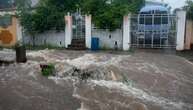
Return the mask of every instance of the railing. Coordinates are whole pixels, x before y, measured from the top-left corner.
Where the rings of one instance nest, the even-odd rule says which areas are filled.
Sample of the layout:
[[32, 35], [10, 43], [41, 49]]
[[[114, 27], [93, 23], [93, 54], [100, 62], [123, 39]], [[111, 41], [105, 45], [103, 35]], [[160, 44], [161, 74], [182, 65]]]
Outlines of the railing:
[[132, 15], [131, 20], [131, 44], [133, 47], [144, 48], [175, 48], [176, 46], [176, 22], [177, 18], [175, 15], [165, 14], [140, 14], [136, 15]]

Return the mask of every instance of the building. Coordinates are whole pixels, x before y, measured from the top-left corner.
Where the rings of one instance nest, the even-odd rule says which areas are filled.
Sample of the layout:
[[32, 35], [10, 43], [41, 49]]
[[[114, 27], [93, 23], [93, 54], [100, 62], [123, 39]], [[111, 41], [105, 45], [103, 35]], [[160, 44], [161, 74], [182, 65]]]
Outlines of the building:
[[5, 4], [1, 4], [0, 7], [0, 46], [10, 47], [15, 45], [20, 38], [21, 40], [20, 36], [21, 38], [21, 27], [20, 27], [18, 19], [16, 15], [16, 8], [14, 2], [9, 2], [11, 3], [2, 2]]
[[[11, 47], [15, 45], [16, 43], [21, 41], [22, 37], [22, 27], [20, 25], [19, 20], [16, 14], [16, 5], [15, 0], [0, 0], [0, 46]], [[37, 0], [32, 0], [31, 2], [32, 6], [35, 6], [37, 4]]]

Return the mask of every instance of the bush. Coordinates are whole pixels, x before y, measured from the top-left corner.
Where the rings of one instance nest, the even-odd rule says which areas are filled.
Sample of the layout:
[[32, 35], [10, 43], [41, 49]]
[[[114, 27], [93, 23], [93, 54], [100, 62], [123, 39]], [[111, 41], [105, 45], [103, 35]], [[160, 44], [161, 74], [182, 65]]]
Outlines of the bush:
[[42, 70], [41, 71], [43, 76], [47, 76], [54, 75], [55, 70], [55, 66], [53, 64], [49, 64], [47, 65], [40, 65], [40, 66]]

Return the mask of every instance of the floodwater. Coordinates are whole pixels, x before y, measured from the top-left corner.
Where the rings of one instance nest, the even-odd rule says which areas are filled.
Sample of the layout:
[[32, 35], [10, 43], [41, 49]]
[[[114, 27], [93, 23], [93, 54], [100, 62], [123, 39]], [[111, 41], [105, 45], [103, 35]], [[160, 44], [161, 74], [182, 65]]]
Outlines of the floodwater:
[[[39, 51], [27, 51], [28, 61], [26, 64], [13, 64], [0, 66], [0, 110], [56, 110], [193, 110], [193, 64], [185, 59], [172, 54], [168, 54], [140, 51], [132, 53], [118, 52], [113, 53], [109, 52], [100, 52], [94, 53], [86, 51], [46, 50]], [[39, 65], [43, 63], [50, 63], [54, 64], [56, 68], [56, 72], [55, 76], [45, 77], [41, 76]]]

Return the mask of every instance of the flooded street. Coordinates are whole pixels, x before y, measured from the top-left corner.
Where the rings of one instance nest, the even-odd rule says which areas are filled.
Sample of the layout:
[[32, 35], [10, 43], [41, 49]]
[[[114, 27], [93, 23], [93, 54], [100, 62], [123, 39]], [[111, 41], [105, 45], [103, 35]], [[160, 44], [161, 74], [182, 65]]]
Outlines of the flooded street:
[[[193, 110], [193, 63], [181, 57], [172, 54], [168, 54], [139, 51], [131, 53], [123, 52], [100, 52], [94, 53], [87, 51], [47, 50], [43, 50], [39, 51], [27, 51], [28, 62], [24, 64], [18, 64], [0, 65], [0, 110], [76, 110]], [[55, 76], [45, 77], [41, 76], [40, 64], [44, 64], [46, 63], [50, 63], [54, 64], [56, 68], [56, 72]], [[8, 52], [0, 51], [0, 56], [7, 55], [14, 56], [14, 52]], [[84, 74], [88, 75], [88, 77], [84, 78]]]

